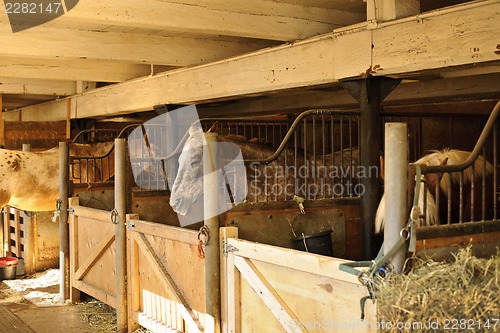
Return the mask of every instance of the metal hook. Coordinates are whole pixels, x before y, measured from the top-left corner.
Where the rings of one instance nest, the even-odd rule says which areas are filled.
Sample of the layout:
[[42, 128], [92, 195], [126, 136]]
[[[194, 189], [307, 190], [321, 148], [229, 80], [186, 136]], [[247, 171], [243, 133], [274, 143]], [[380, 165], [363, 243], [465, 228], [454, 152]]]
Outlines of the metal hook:
[[118, 209], [113, 209], [111, 212], [111, 222], [114, 224], [118, 224], [119, 222], [119, 214], [117, 210]]

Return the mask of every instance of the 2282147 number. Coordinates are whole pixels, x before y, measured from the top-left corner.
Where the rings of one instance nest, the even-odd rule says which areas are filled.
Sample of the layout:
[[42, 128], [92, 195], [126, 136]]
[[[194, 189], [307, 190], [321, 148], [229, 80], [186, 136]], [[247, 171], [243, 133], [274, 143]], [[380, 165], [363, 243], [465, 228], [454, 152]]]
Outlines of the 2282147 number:
[[58, 14], [61, 9], [62, 5], [60, 2], [57, 2], [45, 4], [40, 3], [40, 4], [35, 3], [19, 2], [6, 2], [5, 6], [7, 14]]

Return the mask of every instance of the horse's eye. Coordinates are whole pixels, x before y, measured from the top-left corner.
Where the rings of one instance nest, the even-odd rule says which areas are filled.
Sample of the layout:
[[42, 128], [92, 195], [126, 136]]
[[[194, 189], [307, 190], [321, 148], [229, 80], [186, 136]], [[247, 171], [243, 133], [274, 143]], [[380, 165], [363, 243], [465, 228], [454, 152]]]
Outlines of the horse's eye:
[[199, 166], [201, 161], [198, 159], [193, 159], [192, 161], [191, 159], [190, 165], [191, 163], [191, 167], [195, 167]]

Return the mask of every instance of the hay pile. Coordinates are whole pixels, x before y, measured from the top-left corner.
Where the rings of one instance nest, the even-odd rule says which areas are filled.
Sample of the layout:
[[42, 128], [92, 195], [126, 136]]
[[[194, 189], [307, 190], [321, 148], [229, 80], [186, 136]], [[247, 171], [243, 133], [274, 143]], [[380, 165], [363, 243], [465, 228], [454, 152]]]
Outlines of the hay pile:
[[[76, 304], [78, 312], [83, 320], [89, 324], [92, 329], [96, 332], [105, 333], [112, 333], [116, 332], [116, 313], [115, 309], [106, 304], [93, 299], [88, 301]], [[150, 331], [142, 327], [134, 331], [134, 333], [150, 333]]]
[[459, 251], [453, 263], [444, 263], [418, 259], [408, 275], [390, 275], [384, 280], [377, 281], [378, 321], [380, 332], [441, 332], [445, 331], [466, 332], [500, 332], [500, 253], [489, 259], [479, 259], [472, 256], [470, 247]]

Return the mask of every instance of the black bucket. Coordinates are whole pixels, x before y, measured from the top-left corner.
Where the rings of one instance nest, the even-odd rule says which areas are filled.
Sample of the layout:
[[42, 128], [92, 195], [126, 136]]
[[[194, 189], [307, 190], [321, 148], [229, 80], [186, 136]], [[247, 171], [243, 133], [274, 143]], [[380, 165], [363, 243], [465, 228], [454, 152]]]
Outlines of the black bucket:
[[16, 278], [16, 272], [18, 261], [18, 259], [13, 257], [0, 257], [0, 281], [7, 280], [12, 280]]
[[[333, 249], [331, 236], [332, 230], [328, 230], [319, 233], [292, 238], [292, 243], [293, 249], [299, 250], [322, 255], [329, 256], [333, 256]], [[305, 249], [307, 245], [307, 250]]]

